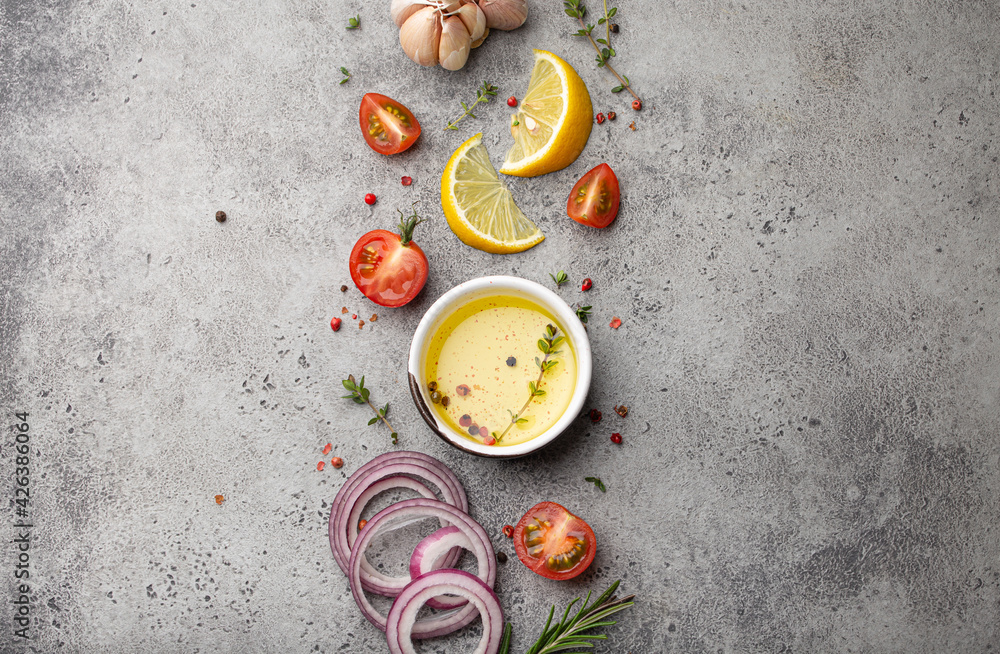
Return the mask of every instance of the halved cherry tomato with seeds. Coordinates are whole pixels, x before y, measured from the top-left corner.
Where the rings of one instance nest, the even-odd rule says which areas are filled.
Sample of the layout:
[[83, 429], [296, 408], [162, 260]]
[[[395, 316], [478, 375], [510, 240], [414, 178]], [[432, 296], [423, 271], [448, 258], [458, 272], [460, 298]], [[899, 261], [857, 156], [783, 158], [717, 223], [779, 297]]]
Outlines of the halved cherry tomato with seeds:
[[596, 552], [596, 539], [593, 531], [585, 521], [569, 512], [565, 507], [553, 502], [541, 502], [530, 509], [520, 520], [515, 528], [513, 538], [516, 553], [521, 562], [534, 572], [549, 579], [562, 580], [574, 578], [583, 572], [593, 560]]
[[386, 230], [373, 230], [362, 236], [353, 247], [349, 261], [350, 274], [355, 284], [362, 293], [378, 305], [389, 307], [399, 307], [411, 301], [425, 285], [428, 274], [428, 261], [420, 247], [411, 240], [414, 227], [422, 221], [415, 214], [401, 220], [400, 226], [401, 236]]
[[369, 146], [377, 152], [388, 155], [404, 151], [415, 143], [421, 132], [419, 123], [410, 111], [402, 104], [381, 94], [369, 93], [363, 97], [360, 107], [359, 116], [362, 133]]
[[585, 174], [572, 189], [567, 204], [567, 211], [570, 218], [582, 224], [598, 228], [607, 227], [617, 216], [620, 200], [619, 182], [614, 172], [605, 162]]

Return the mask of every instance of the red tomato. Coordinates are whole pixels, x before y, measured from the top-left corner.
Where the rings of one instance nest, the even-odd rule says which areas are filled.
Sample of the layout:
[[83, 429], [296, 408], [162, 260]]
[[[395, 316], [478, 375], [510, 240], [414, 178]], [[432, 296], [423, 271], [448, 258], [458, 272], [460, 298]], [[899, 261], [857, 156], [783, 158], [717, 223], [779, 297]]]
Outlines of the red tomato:
[[587, 523], [557, 503], [551, 502], [542, 502], [531, 508], [519, 521], [514, 531], [513, 540], [518, 558], [532, 571], [549, 579], [562, 580], [574, 578], [584, 571], [593, 560], [596, 552], [596, 539], [593, 531]]
[[573, 188], [568, 199], [567, 210], [569, 217], [582, 224], [598, 228], [607, 227], [617, 216], [620, 200], [620, 195], [618, 179], [612, 169], [605, 162], [583, 175]]
[[362, 98], [359, 115], [362, 133], [369, 146], [377, 152], [388, 155], [404, 151], [415, 143], [421, 132], [419, 123], [410, 111], [403, 105], [381, 94], [369, 93]]
[[355, 284], [362, 293], [378, 305], [389, 307], [399, 307], [411, 301], [422, 290], [428, 275], [428, 261], [420, 247], [411, 240], [414, 227], [421, 221], [414, 212], [412, 216], [401, 220], [400, 228], [402, 236], [386, 230], [374, 230], [362, 236], [353, 247], [349, 260], [350, 274]]

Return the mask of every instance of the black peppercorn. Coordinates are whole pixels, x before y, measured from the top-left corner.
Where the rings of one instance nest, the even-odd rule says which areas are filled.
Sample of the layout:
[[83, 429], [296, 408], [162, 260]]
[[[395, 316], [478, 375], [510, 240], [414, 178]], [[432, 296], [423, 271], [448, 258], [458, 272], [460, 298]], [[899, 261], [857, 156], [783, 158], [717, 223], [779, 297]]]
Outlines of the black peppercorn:
[[220, 210], [216, 212], [215, 216], [217, 221], [221, 223], [226, 221], [227, 217], [227, 216], [225, 212]]
[[619, 32], [619, 28], [618, 24], [611, 24], [610, 27], [611, 32], [616, 34]]
[[516, 365], [516, 358], [512, 356], [511, 356], [506, 359], [506, 362], [507, 366], [512, 367]]
[[346, 285], [342, 285], [340, 288], [341, 292], [345, 292], [348, 290], [348, 286]]
[[498, 562], [498, 563], [502, 564], [506, 563], [508, 559], [507, 555], [503, 552], [502, 551], [496, 553], [496, 558]]

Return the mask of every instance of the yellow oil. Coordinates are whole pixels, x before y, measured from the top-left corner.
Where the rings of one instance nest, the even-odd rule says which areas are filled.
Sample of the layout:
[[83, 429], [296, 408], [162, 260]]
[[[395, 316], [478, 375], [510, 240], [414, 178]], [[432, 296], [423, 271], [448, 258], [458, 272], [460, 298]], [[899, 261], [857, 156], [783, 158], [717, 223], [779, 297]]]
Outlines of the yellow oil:
[[[472, 441], [488, 443], [509, 428], [495, 446], [507, 446], [525, 442], [545, 432], [565, 413], [573, 395], [577, 374], [577, 363], [574, 349], [562, 326], [551, 313], [529, 300], [515, 296], [497, 295], [474, 300], [459, 308], [438, 326], [428, 346], [425, 384], [435, 383], [437, 392], [448, 399], [431, 404], [432, 410], [446, 423]], [[549, 324], [555, 326], [564, 339], [549, 358], [557, 364], [543, 374], [539, 386], [546, 394], [531, 398], [529, 382], [538, 382], [540, 370], [535, 357], [543, 362], [545, 355], [537, 346]], [[520, 413], [522, 420], [512, 425], [512, 416]]]

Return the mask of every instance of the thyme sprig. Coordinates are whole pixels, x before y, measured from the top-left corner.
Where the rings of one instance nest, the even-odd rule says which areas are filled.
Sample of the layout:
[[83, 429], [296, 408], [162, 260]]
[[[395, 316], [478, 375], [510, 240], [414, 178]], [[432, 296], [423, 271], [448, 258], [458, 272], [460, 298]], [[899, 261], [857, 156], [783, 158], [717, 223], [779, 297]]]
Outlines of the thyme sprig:
[[350, 17], [348, 21], [348, 26], [344, 29], [351, 30], [356, 29], [360, 27], [360, 14], [358, 14], [354, 17]]
[[569, 278], [567, 274], [562, 270], [555, 274], [549, 273], [555, 283], [558, 289], [563, 284], [567, 282]]
[[[553, 605], [546, 623], [539, 638], [525, 654], [547, 654], [580, 648], [590, 648], [594, 646], [593, 640], [607, 640], [607, 635], [598, 633], [586, 633], [595, 628], [615, 625], [618, 621], [606, 619], [611, 616], [633, 605], [634, 595], [618, 598], [614, 594], [621, 582], [617, 580], [589, 606], [590, 595], [589, 591], [578, 612], [570, 619], [569, 612], [579, 600], [575, 599], [567, 606], [562, 619], [556, 625], [551, 625], [555, 609]], [[510, 654], [509, 622], [498, 654]]]
[[339, 70], [345, 76], [338, 84], [344, 84], [349, 81], [352, 75], [345, 67], [341, 66]]
[[516, 414], [512, 410], [507, 410], [511, 417], [511, 421], [501, 433], [491, 432], [495, 442], [499, 443], [502, 439], [514, 425], [527, 422], [527, 418], [521, 417], [534, 398], [543, 396], [547, 393], [541, 387], [545, 373], [553, 369], [557, 363], [553, 357], [561, 352], [556, 349], [563, 341], [564, 337], [559, 334], [559, 329], [551, 324], [547, 324], [544, 334], [537, 342], [539, 350], [545, 355], [541, 358], [535, 356], [535, 362], [539, 370], [538, 378], [528, 382], [529, 395], [525, 403]]
[[603, 493], [606, 493], [606, 488], [603, 482], [600, 478], [596, 477], [585, 477], [585, 481], [592, 483]]
[[475, 106], [481, 102], [485, 104], [489, 102], [491, 97], [497, 96], [498, 87], [484, 81], [482, 85], [477, 88], [477, 99], [470, 106], [461, 100], [460, 103], [464, 112], [461, 116], [449, 122], [444, 130], [457, 130], [457, 124], [463, 119], [468, 116], [474, 118], [476, 117], [472, 110]]
[[393, 444], [397, 444], [398, 435], [386, 418], [389, 408], [388, 402], [384, 407], [379, 408], [372, 404], [369, 399], [370, 395], [370, 389], [364, 387], [364, 377], [363, 375], [359, 383], [353, 375], [349, 375], [347, 379], [342, 380], [342, 385], [351, 393], [341, 397], [352, 400], [358, 404], [367, 404], [377, 414], [367, 424], [372, 425], [381, 420], [390, 430]]
[[626, 90], [637, 100], [641, 100], [633, 90], [628, 78], [618, 73], [610, 64], [610, 60], [617, 55], [611, 44], [611, 19], [617, 14], [617, 8], [608, 9], [607, 0], [603, 0], [604, 4], [604, 16], [598, 20], [598, 25], [607, 25], [607, 38], [599, 38], [595, 40], [592, 34], [596, 26], [592, 24], [585, 23], [583, 19], [586, 14], [586, 9], [581, 0], [564, 0], [565, 13], [569, 16], [578, 20], [581, 28], [573, 35], [587, 37], [597, 53], [596, 61], [598, 66], [606, 68], [618, 79], [619, 84], [612, 89], [613, 94]]
[[585, 306], [581, 306], [575, 310], [577, 316], [583, 324], [587, 324], [590, 316], [592, 312], [592, 305], [587, 305]]

